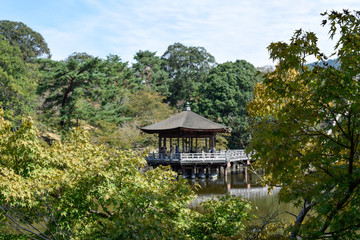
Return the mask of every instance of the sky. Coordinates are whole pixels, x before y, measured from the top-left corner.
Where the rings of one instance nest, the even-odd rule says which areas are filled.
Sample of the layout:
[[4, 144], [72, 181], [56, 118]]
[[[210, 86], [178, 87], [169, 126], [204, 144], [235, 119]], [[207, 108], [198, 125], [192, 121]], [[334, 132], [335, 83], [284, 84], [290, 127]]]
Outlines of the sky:
[[96, 57], [105, 58], [110, 54], [119, 55], [124, 62], [135, 63], [133, 57], [139, 50], [156, 52], [159, 57], [164, 53], [169, 45], [179, 42], [187, 46], [203, 47], [215, 58], [218, 63], [243, 59], [258, 67], [276, 64], [269, 59], [267, 47], [271, 42], [283, 41], [288, 42], [296, 29], [315, 32], [318, 36], [320, 49], [329, 55], [332, 51], [334, 44], [328, 37], [329, 28], [320, 26], [324, 18], [319, 14], [326, 11], [347, 9], [354, 10], [360, 10], [360, 0], [206, 0], [60, 0], [0, 0], [0, 20], [7, 20], [21, 22], [42, 35], [47, 43], [54, 60], [63, 60], [75, 52], [85, 52]]

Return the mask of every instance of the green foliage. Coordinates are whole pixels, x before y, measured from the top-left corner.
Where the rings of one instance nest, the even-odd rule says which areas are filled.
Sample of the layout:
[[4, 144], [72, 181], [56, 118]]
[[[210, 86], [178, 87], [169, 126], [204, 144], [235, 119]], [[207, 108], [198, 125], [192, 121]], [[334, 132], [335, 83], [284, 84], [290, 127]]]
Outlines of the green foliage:
[[205, 212], [195, 212], [186, 206], [194, 199], [194, 193], [184, 179], [175, 180], [176, 174], [168, 168], [159, 168], [143, 171], [145, 163], [144, 155], [139, 152], [119, 150], [106, 145], [90, 143], [88, 132], [77, 129], [70, 131], [64, 142], [57, 141], [50, 146], [42, 145], [37, 135], [38, 132], [31, 119], [24, 119], [23, 123], [17, 131], [11, 131], [11, 123], [2, 119], [3, 111], [0, 112], [0, 218], [9, 225], [7, 229], [0, 229], [6, 237], [11, 237], [6, 233], [10, 227], [20, 232], [20, 236], [27, 236], [36, 239], [200, 239], [232, 238], [244, 228], [244, 222], [248, 220], [250, 207], [248, 201], [235, 197], [227, 196], [201, 204]]
[[135, 93], [127, 95], [127, 96], [124, 102], [125, 109], [124, 113], [128, 116], [133, 118], [138, 122], [138, 126], [141, 127], [156, 123], [167, 118], [171, 115], [174, 114], [174, 110], [164, 103], [164, 97], [157, 93], [152, 91], [146, 90], [141, 90]]
[[169, 46], [167, 50], [161, 58], [165, 60], [164, 65], [165, 70], [169, 75], [171, 79], [169, 86], [170, 95], [168, 99], [173, 106], [180, 105], [186, 101], [190, 101], [199, 86], [204, 83], [210, 71], [215, 64], [215, 60], [213, 56], [206, 51], [204, 47], [187, 47], [180, 43], [175, 43]]
[[315, 239], [321, 238], [334, 239], [359, 239], [360, 213], [360, 197], [359, 193], [360, 183], [359, 154], [360, 126], [360, 86], [359, 82], [360, 70], [360, 11], [323, 13], [328, 18], [322, 22], [330, 25], [330, 38], [339, 33], [339, 39], [335, 45], [335, 53], [339, 56], [340, 68], [318, 64], [312, 68], [308, 67], [306, 56], [313, 56], [323, 63], [328, 59], [318, 48], [316, 35], [310, 32], [296, 31], [289, 44], [281, 42], [270, 44], [269, 49], [271, 58], [280, 61], [275, 71], [267, 75], [263, 83], [256, 85], [255, 100], [248, 105], [249, 113], [254, 119], [252, 140], [249, 148], [257, 164], [265, 170], [268, 182], [275, 185], [279, 184], [283, 185], [279, 195], [281, 200], [290, 201], [302, 208], [291, 230], [291, 238], [297, 237]]
[[20, 235], [5, 233], [0, 233], [0, 239], [5, 240], [27, 240], [28, 238], [24, 235]]
[[31, 224], [42, 222], [45, 227], [45, 234], [58, 233], [60, 239], [65, 235], [71, 235], [73, 239], [83, 239], [93, 235], [99, 238], [124, 237], [131, 238], [153, 233], [158, 235], [159, 231], [168, 234], [173, 234], [166, 229], [181, 229], [186, 221], [183, 217], [189, 210], [186, 205], [193, 195], [189, 187], [181, 181], [173, 181], [175, 174], [167, 169], [157, 169], [141, 173], [138, 169], [146, 164], [143, 155], [136, 152], [116, 150], [102, 145], [95, 145], [90, 143], [88, 133], [76, 130], [70, 133], [64, 143], [56, 142], [50, 147], [44, 147], [39, 142], [36, 131], [30, 119], [26, 119], [18, 131], [11, 132], [9, 123], [1, 119], [0, 124], [1, 139], [0, 144], [1, 157], [0, 172], [0, 187], [1, 191], [0, 200], [1, 205], [16, 207], [32, 219]]
[[5, 20], [0, 20], [0, 39], [6, 40], [13, 46], [19, 48], [22, 54], [22, 57], [27, 63], [37, 57], [46, 56], [50, 59], [50, 51], [43, 37], [38, 33], [34, 31], [23, 23], [21, 22], [16, 22]]
[[251, 205], [247, 200], [234, 196], [227, 195], [219, 197], [218, 199], [212, 199], [201, 203], [202, 210], [203, 212], [196, 215], [193, 220], [194, 222], [190, 232], [191, 239], [234, 239], [234, 237], [240, 234], [245, 228], [245, 222], [250, 220], [251, 214], [250, 215]]
[[36, 70], [30, 65], [23, 62], [21, 53], [18, 48], [11, 46], [6, 40], [0, 40], [0, 106], [5, 110], [5, 118], [17, 124], [19, 124], [22, 118], [33, 113], [36, 105], [35, 99], [36, 100], [37, 75]]
[[154, 91], [159, 92], [163, 96], [169, 96], [169, 82], [170, 80], [169, 75], [163, 68], [164, 60], [157, 56], [155, 56], [156, 52], [144, 51], [140, 51], [135, 54], [134, 58], [137, 62], [132, 65], [134, 72], [134, 76], [135, 76], [134, 80], [139, 87], [148, 87]]
[[164, 97], [158, 93], [148, 89], [140, 90], [133, 93], [129, 93], [124, 96], [122, 112], [127, 119], [128, 120], [120, 125], [111, 124], [113, 123], [105, 121], [98, 122], [99, 126], [95, 131], [94, 136], [100, 139], [104, 142], [110, 143], [115, 146], [128, 149], [131, 148], [138, 148], [153, 147], [157, 146], [157, 138], [153, 135], [145, 134], [140, 131], [140, 128], [165, 119], [174, 113], [174, 110], [164, 103]]
[[79, 119], [95, 124], [99, 119], [118, 124], [126, 120], [121, 116], [122, 108], [122, 99], [124, 90], [124, 86], [131, 77], [131, 70], [127, 67], [127, 63], [122, 63], [119, 57], [111, 55], [104, 60], [90, 56], [84, 53], [77, 53], [72, 55], [64, 61], [54, 61], [46, 59], [39, 60], [40, 68], [43, 78], [38, 91], [45, 99], [43, 106], [46, 116], [52, 117], [51, 121], [59, 123], [62, 128], [67, 128], [78, 124]]
[[253, 65], [243, 60], [238, 60], [234, 62], [227, 62], [219, 65], [211, 70], [207, 80], [199, 87], [197, 97], [192, 105], [194, 111], [199, 113], [206, 117], [229, 127], [233, 130], [228, 142], [229, 148], [245, 148], [249, 140], [249, 137], [247, 133], [248, 124], [247, 120], [248, 116], [246, 108], [246, 104], [253, 99], [253, 92], [255, 84], [260, 81], [260, 77], [256, 76], [257, 71]]

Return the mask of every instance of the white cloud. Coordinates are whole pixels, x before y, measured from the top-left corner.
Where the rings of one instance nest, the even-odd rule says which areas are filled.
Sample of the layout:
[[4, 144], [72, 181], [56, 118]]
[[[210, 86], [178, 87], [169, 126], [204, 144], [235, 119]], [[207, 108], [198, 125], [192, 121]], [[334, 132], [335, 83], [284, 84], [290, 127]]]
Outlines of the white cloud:
[[323, 1], [303, 0], [294, 1], [286, 0], [269, 1], [255, 0], [251, 1], [229, 0], [174, 0], [170, 1], [160, 0], [136, 0], [130, 1], [104, 0], [85, 0], [81, 3], [87, 9], [91, 9], [90, 14], [82, 13], [73, 19], [62, 19], [61, 27], [48, 27], [43, 19], [39, 18], [38, 22], [43, 24], [41, 31], [49, 45], [55, 59], [63, 59], [75, 51], [80, 52], [84, 51], [97, 56], [104, 57], [110, 53], [119, 55], [124, 60], [132, 62], [134, 54], [139, 50], [157, 51], [158, 55], [162, 54], [170, 44], [177, 42], [193, 46], [203, 46], [215, 57], [218, 62], [233, 61], [237, 59], [244, 59], [258, 66], [272, 63], [268, 58], [266, 47], [273, 41], [288, 41], [296, 29], [301, 28], [319, 33], [320, 43], [329, 49], [327, 30], [320, 26], [322, 18], [319, 13], [327, 10], [347, 8], [354, 9], [360, 5], [357, 0], [336, 1], [332, 0]]

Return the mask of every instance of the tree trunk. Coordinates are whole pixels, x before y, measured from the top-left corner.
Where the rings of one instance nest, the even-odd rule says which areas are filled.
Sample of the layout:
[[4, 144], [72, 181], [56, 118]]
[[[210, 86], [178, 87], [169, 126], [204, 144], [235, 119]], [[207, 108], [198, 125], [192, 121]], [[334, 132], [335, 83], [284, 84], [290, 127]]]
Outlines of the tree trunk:
[[307, 213], [308, 213], [312, 206], [311, 202], [305, 199], [304, 200], [304, 204], [300, 212], [296, 218], [296, 220], [294, 224], [293, 229], [290, 236], [290, 239], [296, 239], [302, 223]]

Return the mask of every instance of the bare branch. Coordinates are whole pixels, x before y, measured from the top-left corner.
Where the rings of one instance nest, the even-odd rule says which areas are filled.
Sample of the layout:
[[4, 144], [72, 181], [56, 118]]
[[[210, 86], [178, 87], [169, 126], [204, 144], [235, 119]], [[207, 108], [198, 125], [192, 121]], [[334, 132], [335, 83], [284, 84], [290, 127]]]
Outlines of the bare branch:
[[297, 217], [298, 216], [290, 212], [286, 211], [284, 212], [287, 213], [295, 217], [296, 219]]
[[22, 231], [25, 231], [29, 233], [33, 234], [45, 240], [51, 240], [51, 238], [49, 238], [41, 233], [39, 234], [31, 230], [20, 225], [18, 221], [9, 214], [7, 212], [2, 205], [0, 208], [4, 213], [9, 220], [11, 220], [14, 224], [15, 225], [11, 224], [9, 225], [13, 227], [13, 228], [17, 230], [21, 233], [32, 239], [36, 239], [30, 236], [24, 232]]

